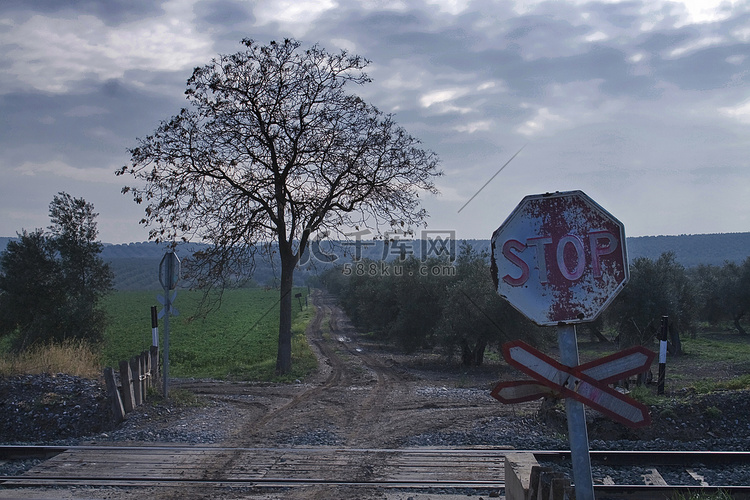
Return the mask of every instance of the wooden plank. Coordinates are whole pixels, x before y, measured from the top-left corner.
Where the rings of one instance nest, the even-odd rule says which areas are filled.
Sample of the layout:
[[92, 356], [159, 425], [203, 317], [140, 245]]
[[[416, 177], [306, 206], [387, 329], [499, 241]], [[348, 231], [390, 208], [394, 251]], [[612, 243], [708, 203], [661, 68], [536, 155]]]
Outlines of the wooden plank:
[[[342, 471], [346, 471], [347, 478], [354, 480], [362, 478], [385, 481], [432, 481], [436, 482], [455, 481], [504, 481], [503, 455], [499, 453], [476, 456], [471, 454], [451, 454], [449, 459], [436, 453], [425, 454], [400, 451], [325, 450], [221, 449], [214, 450], [203, 448], [195, 451], [188, 448], [172, 449], [102, 449], [91, 448], [67, 450], [26, 472], [25, 477], [41, 480], [54, 477], [83, 478], [119, 481], [138, 479], [171, 480], [205, 480], [207, 472], [220, 475], [215, 479], [238, 480], [280, 480], [290, 478], [300, 480], [333, 481], [342, 480]], [[227, 468], [216, 470], [207, 467], [219, 467], [226, 462]]]
[[130, 364], [133, 382], [132, 385], [135, 405], [139, 406], [143, 404], [142, 390], [141, 377], [143, 370], [142, 371], [141, 361], [140, 357], [131, 357]]
[[114, 371], [110, 366], [103, 369], [103, 374], [105, 381], [110, 402], [110, 406], [112, 415], [112, 420], [115, 425], [123, 421], [125, 416], [125, 408], [124, 410], [122, 399], [117, 388]]
[[149, 386], [150, 370], [150, 359], [148, 351], [142, 351], [140, 355], [141, 379], [141, 391], [142, 397], [144, 404], [147, 400], [147, 394]]
[[124, 360], [119, 362], [120, 380], [122, 391], [122, 397], [124, 408], [126, 413], [132, 412], [136, 405], [133, 393], [132, 374], [130, 365], [128, 361]]
[[693, 469], [691, 468], [687, 468], [686, 471], [688, 474], [702, 486], [706, 487], [711, 485], [705, 480], [705, 477], [698, 473]]
[[152, 345], [149, 350], [151, 370], [151, 381], [152, 387], [156, 388], [159, 387], [159, 382], [160, 378], [159, 373], [159, 350], [158, 346], [154, 346]]
[[651, 468], [647, 474], [643, 474], [644, 481], [646, 485], [666, 485], [668, 484], [661, 475], [656, 468]]

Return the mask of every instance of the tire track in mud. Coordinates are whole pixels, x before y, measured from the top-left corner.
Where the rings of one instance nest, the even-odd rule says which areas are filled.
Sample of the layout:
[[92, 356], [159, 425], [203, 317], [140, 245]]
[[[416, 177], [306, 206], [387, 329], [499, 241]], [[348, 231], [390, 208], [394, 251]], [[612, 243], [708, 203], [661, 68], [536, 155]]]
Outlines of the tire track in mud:
[[404, 388], [399, 386], [405, 382], [405, 378], [392, 368], [387, 366], [376, 357], [372, 356], [351, 339], [356, 336], [356, 332], [346, 316], [337, 306], [332, 306], [331, 311], [330, 327], [332, 336], [337, 338], [342, 349], [346, 351], [347, 355], [358, 361], [362, 368], [370, 372], [371, 380], [368, 385], [368, 394], [361, 399], [352, 413], [351, 421], [347, 428], [347, 443], [356, 446], [371, 446], [373, 438], [381, 434], [379, 423], [385, 418], [389, 418], [391, 406], [388, 402], [390, 395]]

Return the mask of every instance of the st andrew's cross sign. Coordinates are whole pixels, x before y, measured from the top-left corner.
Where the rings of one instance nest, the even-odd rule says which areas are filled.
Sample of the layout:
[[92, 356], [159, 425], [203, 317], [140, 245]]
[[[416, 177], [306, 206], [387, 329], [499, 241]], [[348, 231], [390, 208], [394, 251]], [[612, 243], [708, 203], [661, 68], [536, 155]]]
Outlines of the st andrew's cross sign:
[[[519, 402], [538, 398], [548, 393], [572, 398], [597, 410], [624, 425], [635, 428], [650, 425], [651, 419], [646, 406], [622, 394], [608, 385], [614, 381], [648, 370], [656, 354], [640, 345], [591, 362], [573, 367], [566, 366], [519, 340], [504, 344], [503, 350], [506, 361], [533, 378], [542, 388], [535, 387], [527, 381], [519, 381], [498, 384], [492, 392], [493, 397], [503, 402]], [[504, 401], [503, 392], [514, 394], [511, 400]]]

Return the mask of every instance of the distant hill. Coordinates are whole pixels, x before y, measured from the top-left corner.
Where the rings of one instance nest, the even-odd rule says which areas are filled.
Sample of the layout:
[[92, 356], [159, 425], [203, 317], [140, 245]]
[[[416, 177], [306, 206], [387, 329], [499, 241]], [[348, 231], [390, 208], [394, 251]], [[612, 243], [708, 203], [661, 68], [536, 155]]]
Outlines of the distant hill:
[[[664, 252], [674, 251], [677, 261], [686, 267], [692, 267], [702, 264], [721, 266], [727, 261], [740, 263], [750, 256], [750, 232], [690, 235], [629, 237], [627, 241], [628, 256], [631, 261], [638, 257], [657, 258]], [[165, 246], [149, 242], [123, 244], [105, 244], [102, 253], [103, 259], [110, 264], [115, 274], [115, 287], [120, 290], [152, 289], [157, 290], [161, 288], [158, 279], [159, 264], [165, 252]], [[384, 248], [383, 242], [362, 241], [362, 257], [378, 260], [385, 258], [389, 260], [397, 256], [393, 250]], [[274, 268], [259, 259], [253, 280], [262, 285], [272, 284], [278, 273], [278, 265]], [[323, 250], [326, 254], [340, 256], [337, 264], [351, 261], [351, 256], [354, 250], [353, 245], [344, 245], [339, 243], [326, 246]], [[301, 285], [311, 276], [326, 268], [326, 264], [303, 265], [295, 274], [295, 281]], [[194, 244], [181, 244], [176, 251], [183, 259], [201, 245]], [[467, 240], [478, 250], [489, 250], [490, 240]], [[0, 249], [4, 250], [8, 242], [14, 238], [0, 237]], [[418, 254], [420, 245], [416, 241], [410, 246]]]
[[[721, 266], [727, 261], [740, 263], [750, 256], [750, 232], [739, 233], [702, 234], [694, 235], [660, 236], [626, 237], [629, 262], [640, 257], [656, 259], [665, 252], [673, 251], [677, 262], [688, 268], [703, 264]], [[490, 240], [469, 240], [475, 248], [490, 250]]]
[[647, 236], [631, 238], [627, 238], [627, 248], [630, 261], [637, 257], [657, 258], [663, 253], [670, 250], [675, 252], [676, 260], [687, 268], [705, 264], [721, 266], [727, 261], [740, 263], [750, 256], [750, 232], [738, 233], [705, 234], [670, 236]]

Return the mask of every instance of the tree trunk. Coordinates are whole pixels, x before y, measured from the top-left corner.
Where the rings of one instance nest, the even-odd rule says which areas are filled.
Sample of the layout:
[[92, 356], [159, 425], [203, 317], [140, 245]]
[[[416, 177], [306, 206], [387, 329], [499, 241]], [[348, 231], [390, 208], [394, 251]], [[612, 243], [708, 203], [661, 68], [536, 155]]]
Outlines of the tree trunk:
[[276, 374], [285, 374], [290, 372], [292, 364], [291, 361], [291, 342], [292, 308], [293, 275], [296, 262], [293, 255], [290, 250], [286, 251], [280, 248], [281, 260], [280, 306], [278, 347], [276, 369]]
[[673, 323], [669, 323], [669, 332], [670, 342], [672, 347], [671, 354], [678, 356], [682, 354], [681, 342], [679, 334]]
[[588, 324], [589, 332], [593, 335], [591, 336], [601, 342], [607, 343], [610, 340], [606, 338], [597, 327], [592, 324]]
[[738, 333], [742, 335], [747, 335], [747, 333], [741, 325], [740, 323], [740, 319], [744, 316], [744, 313], [736, 315], [733, 316], [733, 321], [735, 328], [736, 328]]
[[462, 349], [462, 364], [465, 366], [481, 366], [483, 362], [483, 358], [487, 343], [485, 340], [478, 340], [473, 349], [464, 338], [461, 345]]

